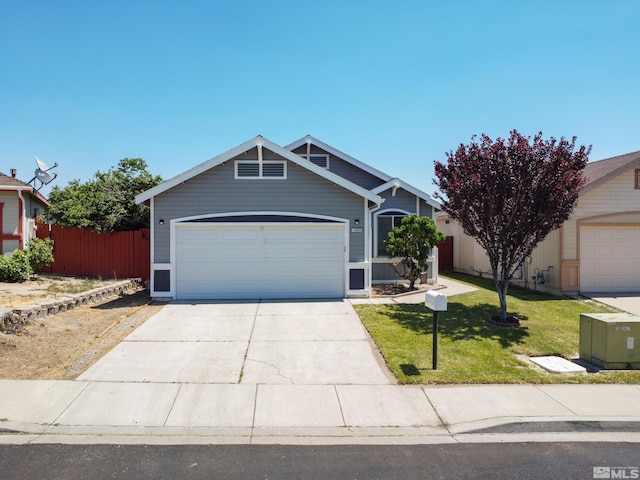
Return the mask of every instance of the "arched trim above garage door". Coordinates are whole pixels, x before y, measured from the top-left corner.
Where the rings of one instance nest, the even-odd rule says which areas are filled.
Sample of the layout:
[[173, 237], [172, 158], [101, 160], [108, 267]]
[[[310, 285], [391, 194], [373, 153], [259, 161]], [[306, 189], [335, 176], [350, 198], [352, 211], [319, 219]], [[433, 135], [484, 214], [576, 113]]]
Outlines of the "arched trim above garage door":
[[343, 223], [348, 224], [348, 220], [343, 218], [306, 213], [274, 211], [268, 211], [266, 212], [236, 212], [213, 214], [209, 214], [185, 217], [171, 220], [171, 224], [180, 223], [279, 223]]

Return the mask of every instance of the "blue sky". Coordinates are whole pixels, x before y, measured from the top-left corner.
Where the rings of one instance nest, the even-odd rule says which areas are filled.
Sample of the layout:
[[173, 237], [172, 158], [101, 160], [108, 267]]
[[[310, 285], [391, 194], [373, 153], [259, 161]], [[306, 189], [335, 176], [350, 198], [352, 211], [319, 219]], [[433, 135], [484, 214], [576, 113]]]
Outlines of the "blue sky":
[[635, 0], [413, 1], [165, 1], [58, 1], [0, 0], [0, 172], [18, 168], [18, 176], [25, 181], [33, 176], [35, 154], [50, 165], [59, 162], [57, 185], [64, 186], [72, 179], [88, 180], [97, 170], [106, 171], [124, 157], [144, 157], [151, 171], [168, 179], [259, 134], [283, 146], [308, 133], [372, 166], [432, 194], [433, 162], [477, 134], [506, 137], [513, 127], [530, 136], [541, 130], [546, 137], [577, 136], [580, 144], [593, 145], [591, 161], [640, 150], [640, 2]]

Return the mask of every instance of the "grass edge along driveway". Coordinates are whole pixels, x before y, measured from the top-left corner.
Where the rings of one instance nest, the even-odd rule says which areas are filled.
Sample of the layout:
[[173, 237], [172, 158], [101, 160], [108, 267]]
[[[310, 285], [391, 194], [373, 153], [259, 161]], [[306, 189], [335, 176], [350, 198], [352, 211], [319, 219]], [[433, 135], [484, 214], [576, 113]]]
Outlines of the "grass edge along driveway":
[[498, 298], [491, 280], [462, 274], [450, 274], [449, 278], [474, 285], [478, 291], [448, 297], [448, 310], [439, 314], [438, 370], [432, 370], [432, 313], [421, 304], [354, 305], [356, 310], [391, 370], [401, 384], [510, 384], [525, 383], [532, 384], [555, 383], [640, 383], [640, 371], [615, 371], [574, 375], [547, 373], [527, 361], [527, 356], [556, 355], [569, 359], [578, 357], [579, 341], [579, 318], [581, 313], [600, 313], [615, 312], [613, 308], [588, 300], [577, 300], [549, 295], [510, 286], [508, 298], [508, 312], [520, 318], [521, 326], [513, 328], [500, 327], [486, 322], [487, 317], [499, 312]]

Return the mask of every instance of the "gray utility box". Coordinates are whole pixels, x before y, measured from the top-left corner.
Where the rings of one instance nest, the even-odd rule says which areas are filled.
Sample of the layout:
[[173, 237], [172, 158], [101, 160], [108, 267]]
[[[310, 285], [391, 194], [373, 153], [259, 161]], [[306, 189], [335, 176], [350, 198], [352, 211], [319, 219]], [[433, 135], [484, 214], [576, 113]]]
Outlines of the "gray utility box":
[[579, 355], [581, 359], [605, 369], [615, 369], [640, 368], [640, 317], [625, 313], [595, 314], [580, 314], [580, 332]]

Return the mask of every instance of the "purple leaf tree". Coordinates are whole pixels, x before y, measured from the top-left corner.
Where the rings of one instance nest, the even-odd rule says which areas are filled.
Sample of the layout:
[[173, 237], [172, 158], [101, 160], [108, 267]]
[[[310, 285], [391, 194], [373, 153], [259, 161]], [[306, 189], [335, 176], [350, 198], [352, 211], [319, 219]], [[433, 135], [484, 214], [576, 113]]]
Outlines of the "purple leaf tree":
[[576, 151], [576, 136], [570, 142], [564, 138], [543, 140], [541, 131], [531, 139], [513, 130], [508, 139], [497, 138], [495, 141], [483, 134], [478, 142], [474, 136], [468, 145], [461, 144], [456, 151], [447, 153], [447, 162], [435, 162], [436, 184], [441, 192], [435, 196], [443, 202], [443, 209], [467, 231], [486, 250], [500, 302], [500, 322], [507, 323], [507, 293], [509, 280], [519, 265], [550, 232], [560, 227], [570, 216], [577, 202], [579, 193], [586, 180], [583, 174], [591, 147], [580, 146]]

